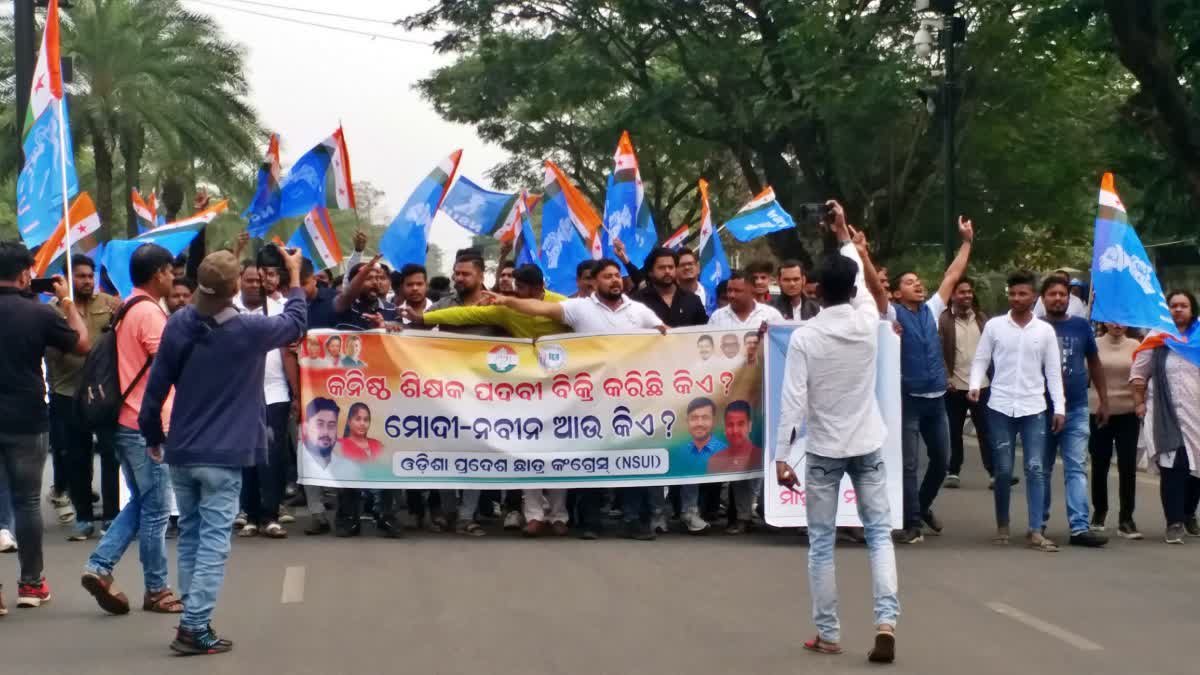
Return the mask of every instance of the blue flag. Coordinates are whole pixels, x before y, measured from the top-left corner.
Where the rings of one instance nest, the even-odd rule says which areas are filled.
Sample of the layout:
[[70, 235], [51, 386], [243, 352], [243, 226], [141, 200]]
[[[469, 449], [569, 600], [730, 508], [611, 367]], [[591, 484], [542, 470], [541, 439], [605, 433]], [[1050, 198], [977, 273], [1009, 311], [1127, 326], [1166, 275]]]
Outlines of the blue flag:
[[272, 225], [280, 219], [281, 205], [281, 191], [279, 147], [279, 134], [272, 134], [264, 160], [259, 166], [256, 191], [247, 209], [240, 215], [248, 220], [247, 230], [251, 237], [263, 238]]
[[409, 263], [425, 265], [427, 254], [429, 229], [458, 167], [462, 151], [456, 150], [439, 164], [415, 189], [383, 235], [380, 244], [380, 251], [391, 266], [396, 270]]
[[440, 209], [459, 225], [476, 235], [491, 235], [512, 218], [518, 195], [491, 191], [483, 189], [465, 177], [459, 177], [446, 196]]
[[623, 131], [614, 158], [614, 171], [609, 175], [606, 195], [602, 236], [603, 256], [615, 259], [611, 241], [620, 240], [625, 246], [627, 256], [633, 265], [643, 266], [646, 258], [658, 242], [657, 233], [652, 215], [644, 196], [644, 189], [635, 153], [628, 133]]
[[[79, 188], [72, 151], [72, 141], [69, 119], [61, 119], [60, 114], [66, 114], [67, 105], [64, 99], [60, 105], [54, 104], [47, 107], [28, 130], [23, 143], [26, 162], [17, 179], [17, 222], [19, 233], [27, 247], [35, 247], [49, 239], [64, 216], [64, 205], [78, 193]], [[66, 171], [67, 195], [63, 196], [63, 175]], [[59, 123], [63, 125], [61, 134], [66, 139], [65, 153], [61, 141]]]
[[269, 215], [265, 210], [261, 219], [257, 221], [251, 220], [256, 230], [264, 232], [275, 221], [283, 218], [303, 216], [318, 206], [325, 206], [327, 174], [334, 149], [322, 142], [311, 149], [296, 161], [281, 184], [278, 200], [278, 211], [273, 220], [269, 220]]
[[717, 308], [717, 296], [716, 287], [723, 281], [729, 278], [731, 271], [730, 265], [722, 246], [719, 233], [713, 228], [708, 197], [707, 182], [702, 178], [699, 182], [702, 204], [699, 257], [700, 265], [699, 283], [705, 289], [706, 301], [706, 311], [710, 314]]
[[1092, 285], [1094, 296], [1091, 319], [1097, 321], [1110, 322], [1132, 327], [1160, 330], [1175, 335], [1177, 331], [1167, 305], [1163, 290], [1144, 247], [1136, 233], [1129, 223], [1125, 209], [1113, 186], [1112, 173], [1104, 176], [1100, 193], [1099, 215], [1096, 219], [1092, 271]]
[[585, 244], [572, 218], [566, 196], [558, 182], [556, 175], [551, 169], [546, 168], [543, 196], [541, 261], [547, 288], [563, 295], [572, 295], [577, 291], [576, 270], [580, 263], [592, 260], [591, 252]]
[[105, 270], [116, 292], [122, 297], [127, 297], [134, 287], [130, 274], [129, 267], [131, 257], [138, 248], [149, 243], [157, 244], [167, 249], [173, 256], [177, 256], [187, 249], [191, 242], [202, 231], [202, 226], [192, 223], [192, 219], [203, 220], [202, 216], [179, 221], [180, 225], [161, 229], [152, 230], [130, 240], [111, 240], [104, 244], [102, 252], [98, 258], [101, 268]]
[[528, 264], [533, 264], [543, 269], [543, 275], [545, 272], [540, 255], [536, 235], [533, 229], [529, 213], [525, 207], [519, 208], [520, 216], [520, 227], [518, 248], [515, 263], [517, 267]]
[[777, 203], [772, 187], [768, 186], [765, 190], [740, 209], [734, 217], [725, 223], [725, 229], [741, 242], [748, 242], [758, 237], [796, 227], [790, 215]]

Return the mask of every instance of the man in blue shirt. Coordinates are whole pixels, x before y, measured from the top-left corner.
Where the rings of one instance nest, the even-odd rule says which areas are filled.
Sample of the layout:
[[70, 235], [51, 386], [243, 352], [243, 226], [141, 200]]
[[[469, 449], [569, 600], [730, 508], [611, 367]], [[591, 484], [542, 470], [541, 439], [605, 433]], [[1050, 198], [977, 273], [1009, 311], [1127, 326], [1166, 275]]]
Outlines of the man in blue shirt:
[[1047, 523], [1050, 515], [1052, 474], [1057, 451], [1061, 448], [1063, 462], [1067, 512], [1070, 529], [1070, 543], [1077, 546], [1098, 547], [1107, 544], [1107, 538], [1103, 533], [1090, 531], [1088, 479], [1085, 466], [1090, 432], [1088, 402], [1089, 372], [1100, 401], [1097, 413], [1097, 425], [1104, 426], [1108, 420], [1107, 387], [1093, 331], [1088, 320], [1069, 315], [1070, 288], [1067, 280], [1052, 275], [1044, 281], [1041, 291], [1042, 302], [1046, 312], [1046, 318], [1057, 334], [1061, 355], [1066, 406], [1066, 422], [1060, 433], [1048, 433], [1045, 459], [1043, 465], [1045, 476], [1044, 512]]
[[[895, 319], [903, 329], [901, 336], [902, 435], [904, 528], [897, 535], [898, 542], [909, 544], [923, 542], [922, 523], [936, 535], [942, 532], [942, 524], [932, 513], [932, 505], [946, 476], [949, 454], [949, 429], [945, 401], [948, 382], [936, 320], [946, 308], [952, 290], [966, 270], [973, 240], [973, 226], [970, 220], [959, 217], [959, 230], [962, 241], [958, 254], [947, 269], [937, 290], [928, 300], [920, 277], [914, 272], [904, 272], [896, 279], [893, 305]], [[918, 488], [919, 438], [924, 440], [929, 459], [925, 475]]]

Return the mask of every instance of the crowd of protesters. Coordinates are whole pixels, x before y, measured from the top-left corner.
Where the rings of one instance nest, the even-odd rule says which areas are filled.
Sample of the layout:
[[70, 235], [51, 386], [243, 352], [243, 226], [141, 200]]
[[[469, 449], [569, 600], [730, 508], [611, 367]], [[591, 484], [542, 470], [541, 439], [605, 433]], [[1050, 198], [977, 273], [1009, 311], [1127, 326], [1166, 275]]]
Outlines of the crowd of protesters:
[[[1115, 455], [1118, 477], [1117, 536], [1142, 539], [1134, 519], [1138, 460], [1158, 474], [1168, 544], [1200, 536], [1200, 369], [1156, 334], [1143, 339], [1127, 326], [1090, 323], [1076, 283], [1062, 270], [1039, 280], [1030, 272], [1014, 271], [1006, 281], [1009, 312], [992, 318], [982, 312], [967, 270], [974, 239], [973, 223], [960, 219], [961, 248], [931, 294], [915, 271], [888, 275], [833, 204], [839, 250], [811, 269], [798, 261], [750, 264], [717, 286], [711, 314], [694, 251], [656, 248], [638, 265], [617, 241], [616, 258], [582, 263], [572, 297], [550, 292], [537, 265], [515, 266], [502, 249], [492, 288], [485, 287], [486, 261], [475, 248], [458, 251], [449, 280], [412, 263], [395, 270], [365, 254], [366, 238], [359, 233], [344, 275], [315, 269], [297, 253], [267, 246], [253, 259], [239, 260], [246, 243], [206, 256], [189, 279], [181, 262], [153, 243], [137, 249], [130, 263], [134, 291], [122, 299], [100, 291], [93, 261], [82, 255], [70, 259], [72, 285], [55, 276], [51, 302], [43, 303], [30, 291], [32, 255], [19, 243], [0, 242], [0, 479], [0, 551], [18, 551], [17, 606], [38, 608], [52, 597], [43, 572], [40, 504], [45, 459], [53, 465], [48, 497], [70, 541], [96, 543], [81, 572], [81, 584], [109, 614], [128, 613], [131, 600], [114, 584], [113, 569], [136, 540], [143, 574], [143, 610], [181, 615], [173, 649], [182, 653], [217, 653], [233, 646], [209, 627], [232, 536], [285, 539], [300, 507], [307, 513], [303, 534], [355, 537], [367, 527], [392, 539], [413, 528], [472, 537], [488, 536], [492, 518], [527, 536], [601, 537], [609, 519], [618, 519], [622, 535], [645, 542], [672, 531], [707, 534], [723, 521], [726, 535], [741, 535], [761, 524], [761, 481], [616, 489], [529, 489], [521, 491], [328, 489], [295, 484], [297, 441], [328, 450], [336, 443], [355, 443], [354, 426], [369, 410], [350, 410], [345, 431], [328, 421], [319, 402], [300, 408], [299, 365], [306, 330], [337, 329], [344, 336], [315, 356], [342, 367], [357, 364], [356, 331], [422, 329], [530, 339], [569, 331], [603, 333], [703, 325], [758, 334], [769, 323], [801, 323], [790, 347], [784, 406], [791, 421], [824, 419], [810, 430], [809, 463], [858, 482], [864, 529], [836, 531], [809, 482], [810, 552], [819, 636], [805, 646], [823, 652], [840, 650], [832, 578], [833, 538], [853, 537], [888, 555], [873, 560], [878, 634], [872, 659], [890, 660], [898, 611], [892, 543], [916, 544], [945, 530], [933, 507], [942, 489], [959, 489], [968, 459], [963, 430], [971, 420], [995, 505], [995, 544], [1008, 544], [1016, 443], [1020, 438], [1028, 519], [1023, 542], [1034, 551], [1054, 552], [1052, 471], [1061, 454], [1067, 542], [1095, 548], [1107, 544], [1109, 469]], [[831, 389], [874, 391], [874, 326], [889, 321], [901, 342], [903, 528], [891, 533], [887, 505], [861, 498], [882, 482], [878, 452], [884, 430], [872, 396], [863, 396], [862, 410], [825, 415]], [[121, 406], [111, 426], [96, 429], [81, 413], [89, 350], [110, 332]], [[1192, 332], [1198, 316], [1194, 294], [1174, 289], [1165, 297], [1179, 333]], [[167, 539], [178, 537], [178, 590], [169, 588]], [[781, 460], [775, 467], [781, 485], [795, 485], [793, 465]], [[851, 374], [835, 365], [868, 359], [871, 367]], [[118, 508], [122, 473], [129, 500]], [[355, 452], [380, 452], [364, 438]], [[824, 374], [811, 389], [800, 382]]]

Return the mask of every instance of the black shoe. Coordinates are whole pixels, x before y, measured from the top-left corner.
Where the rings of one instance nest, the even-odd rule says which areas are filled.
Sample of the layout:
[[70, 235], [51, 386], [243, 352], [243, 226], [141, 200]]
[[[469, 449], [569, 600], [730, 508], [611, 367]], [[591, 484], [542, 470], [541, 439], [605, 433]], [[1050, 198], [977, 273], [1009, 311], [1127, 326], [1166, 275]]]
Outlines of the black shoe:
[[931, 531], [934, 536], [940, 536], [943, 530], [943, 525], [939, 519], [934, 515], [932, 511], [927, 511], [922, 517], [923, 524]]
[[313, 515], [310, 520], [310, 525], [303, 530], [305, 535], [311, 536], [322, 535], [330, 533], [331, 527], [325, 515], [322, 513]]
[[401, 538], [404, 536], [403, 525], [393, 515], [376, 520], [377, 535], [384, 538]]
[[169, 645], [171, 649], [181, 655], [208, 655], [222, 653], [231, 651], [233, 647], [232, 641], [218, 637], [210, 626], [203, 631], [195, 632], [189, 631], [181, 627], [177, 629], [176, 639]]
[[334, 530], [335, 537], [354, 537], [359, 535], [361, 531], [361, 526], [359, 522], [351, 521], [337, 520]]
[[1185, 521], [1184, 526], [1187, 536], [1192, 537], [1200, 537], [1200, 521], [1194, 516]]
[[178, 517], [174, 516], [171, 516], [168, 523], [165, 533], [165, 539], [175, 539], [179, 537]]
[[1020, 479], [1017, 475], [1013, 475], [1010, 480], [1010, 486], [1015, 486], [1019, 484], [1020, 483]]
[[600, 538], [598, 533], [595, 529], [590, 529], [584, 528], [577, 537], [581, 540], [590, 541], [598, 540]]
[[911, 527], [899, 530], [893, 532], [893, 538], [896, 543], [907, 544], [914, 544], [923, 542], [924, 540], [920, 527]]
[[1101, 533], [1089, 530], [1078, 533], [1070, 534], [1069, 543], [1074, 546], [1089, 547], [1097, 548], [1108, 544], [1108, 537]]
[[657, 538], [652, 530], [640, 524], [631, 524], [625, 526], [623, 534], [624, 538], [640, 541], [653, 541]]

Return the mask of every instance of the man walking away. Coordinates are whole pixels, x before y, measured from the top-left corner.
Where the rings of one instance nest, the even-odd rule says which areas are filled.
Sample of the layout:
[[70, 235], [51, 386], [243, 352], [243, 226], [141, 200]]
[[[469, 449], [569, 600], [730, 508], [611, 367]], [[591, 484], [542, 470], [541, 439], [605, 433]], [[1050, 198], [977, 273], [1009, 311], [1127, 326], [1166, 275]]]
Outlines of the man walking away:
[[[39, 502], [44, 465], [48, 453], [46, 392], [41, 366], [47, 348], [84, 355], [91, 349], [87, 326], [69, 297], [67, 282], [60, 277], [55, 277], [54, 292], [65, 318], [29, 294], [33, 256], [22, 243], [0, 241], [0, 316], [5, 318], [0, 324], [0, 382], [4, 383], [0, 390], [0, 484], [9, 488], [2, 496], [11, 500], [16, 538], [19, 542], [18, 607], [35, 608], [52, 599], [43, 573], [42, 522]], [[0, 597], [0, 616], [7, 612]]]
[[[268, 317], [258, 313], [241, 314], [231, 304], [238, 290], [239, 268], [235, 257], [224, 250], [208, 255], [198, 268], [198, 286], [195, 304], [180, 311], [170, 322], [151, 372], [139, 423], [155, 462], [168, 461], [180, 511], [178, 555], [178, 579], [186, 607], [170, 649], [182, 654], [212, 654], [232, 650], [233, 643], [217, 636], [209, 624], [224, 577], [234, 517], [237, 513], [243, 468], [266, 461], [265, 407], [262, 386], [267, 354], [301, 339], [306, 326], [305, 295], [300, 286], [301, 253], [293, 251], [284, 254], [290, 286], [283, 314]], [[178, 391], [178, 401], [171, 417], [170, 438], [166, 437], [161, 419], [164, 401], [173, 385]]]
[[[897, 595], [897, 573], [892, 539], [885, 467], [880, 447], [888, 434], [875, 396], [880, 315], [887, 307], [887, 296], [870, 261], [865, 242], [859, 234], [852, 245], [841, 205], [830, 201], [833, 230], [842, 244], [841, 255], [830, 255], [818, 268], [823, 310], [796, 330], [790, 339], [784, 375], [776, 451], [776, 471], [779, 482], [795, 491], [798, 480], [792, 465], [799, 461], [806, 462], [805, 489], [809, 539], [809, 580], [818, 635], [804, 644], [806, 649], [825, 654], [842, 654], [834, 557], [836, 516], [842, 499], [840, 487], [843, 474], [849, 474], [855, 490], [857, 509], [864, 526], [873, 583], [875, 640], [868, 657], [871, 662], [889, 663], [894, 660], [896, 623], [900, 610]], [[804, 459], [791, 460], [794, 439], [807, 428]], [[854, 402], [856, 407], [847, 409], [847, 402]]]
[[[987, 322], [981, 336], [970, 374], [968, 400], [979, 403], [984, 379], [990, 364], [994, 371], [987, 408], [994, 475], [994, 495], [997, 530], [993, 543], [1005, 546], [1009, 541], [1010, 476], [1013, 470], [1016, 436], [1020, 433], [1023, 450], [1029, 529], [1026, 540], [1029, 547], [1044, 552], [1057, 552], [1057, 545], [1043, 536], [1045, 479], [1043, 466], [1047, 432], [1060, 432], [1065, 422], [1062, 372], [1055, 332], [1047, 323], [1034, 317], [1032, 309], [1036, 296], [1034, 276], [1027, 272], [1015, 272], [1008, 277], [1007, 288], [1010, 312]], [[1046, 391], [1052, 404], [1048, 425]]]
[[[138, 419], [146, 389], [146, 375], [158, 352], [167, 317], [161, 302], [170, 293], [173, 283], [173, 257], [167, 249], [154, 244], [145, 244], [135, 250], [130, 261], [130, 275], [135, 288], [122, 309], [123, 314], [114, 326], [121, 391], [128, 392], [122, 403], [116, 429], [111, 432], [116, 453], [131, 494], [129, 501], [117, 516], [85, 564], [81, 583], [105, 612], [124, 615], [130, 611], [129, 599], [114, 586], [113, 571], [130, 544], [138, 540], [145, 587], [143, 610], [159, 613], [180, 613], [183, 605], [169, 589], [165, 533], [169, 516], [169, 477], [166, 467], [149, 460], [145, 439], [138, 430]], [[168, 392], [164, 392], [164, 414], [170, 415], [171, 401]]]

